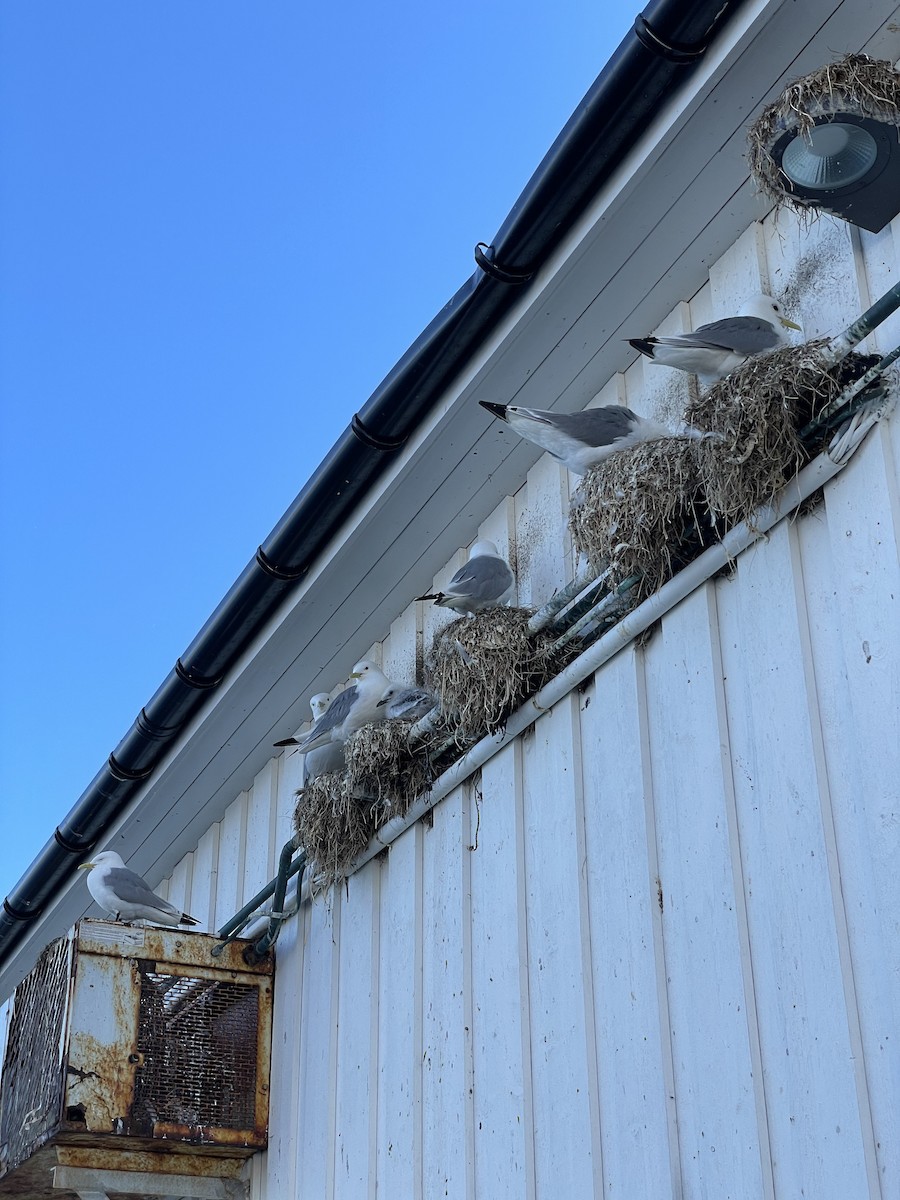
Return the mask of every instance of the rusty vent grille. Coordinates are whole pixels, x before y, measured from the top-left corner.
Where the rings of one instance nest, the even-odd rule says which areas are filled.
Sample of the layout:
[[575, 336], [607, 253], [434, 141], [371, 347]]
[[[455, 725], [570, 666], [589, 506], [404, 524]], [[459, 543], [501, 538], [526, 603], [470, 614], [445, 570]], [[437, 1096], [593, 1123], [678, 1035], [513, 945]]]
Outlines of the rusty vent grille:
[[143, 1060], [136, 1073], [133, 1118], [137, 1130], [157, 1123], [242, 1130], [254, 1127], [257, 1077], [258, 992], [257, 987], [154, 971], [157, 964], [140, 962], [141, 990], [139, 1011], [138, 1048]]
[[12, 1169], [28, 1157], [58, 1124], [63, 1093], [62, 1036], [67, 1001], [71, 943], [66, 939], [60, 939], [47, 946], [32, 973], [16, 988], [3, 1067], [0, 1101], [0, 1145], [6, 1143], [8, 1158], [5, 1167]]

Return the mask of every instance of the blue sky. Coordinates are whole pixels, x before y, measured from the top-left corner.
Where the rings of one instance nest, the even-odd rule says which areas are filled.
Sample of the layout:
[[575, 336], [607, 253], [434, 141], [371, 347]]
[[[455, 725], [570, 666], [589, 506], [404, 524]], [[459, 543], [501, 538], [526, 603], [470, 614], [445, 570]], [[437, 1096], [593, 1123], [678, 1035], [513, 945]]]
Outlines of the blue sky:
[[14, 885], [348, 422], [415, 337], [472, 272], [474, 243], [491, 240], [546, 150], [631, 25], [636, 8], [616, 0], [557, 0], [557, 4], [462, 0], [438, 9], [411, 3], [323, 5], [199, 0], [137, 4], [11, 0], [0, 9], [0, 397], [0, 532], [3, 542], [0, 786], [7, 835], [0, 844], [0, 897]]

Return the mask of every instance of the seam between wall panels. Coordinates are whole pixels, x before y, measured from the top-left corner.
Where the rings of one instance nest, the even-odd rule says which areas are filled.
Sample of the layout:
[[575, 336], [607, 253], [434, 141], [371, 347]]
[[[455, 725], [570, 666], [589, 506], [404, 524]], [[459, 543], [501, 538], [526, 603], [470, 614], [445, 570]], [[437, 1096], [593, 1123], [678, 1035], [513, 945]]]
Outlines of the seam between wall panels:
[[570, 721], [573, 764], [573, 788], [575, 808], [575, 826], [579, 887], [579, 922], [581, 934], [581, 947], [585, 1034], [588, 1059], [589, 1104], [592, 1150], [592, 1167], [595, 1195], [605, 1195], [600, 1115], [599, 1060], [596, 1032], [596, 1001], [593, 982], [591, 918], [587, 879], [587, 851], [586, 846], [584, 766], [582, 748], [580, 691], [576, 688], [565, 698], [570, 707]]
[[415, 1200], [423, 1200], [425, 1195], [423, 1074], [424, 1040], [424, 843], [422, 822], [417, 822], [414, 828], [415, 848], [414, 913], [414, 977], [415, 983], [412, 1090], [413, 1110], [413, 1181], [415, 1192]]
[[481, 772], [463, 785], [461, 799], [461, 819], [460, 826], [463, 842], [461, 848], [461, 912], [463, 1013], [464, 1031], [463, 1043], [464, 1051], [466, 1173], [466, 1193], [470, 1200], [475, 1199], [475, 1116], [474, 1093], [475, 1080], [474, 1057], [474, 1007], [472, 953], [472, 918], [471, 863], [472, 845], [470, 841], [471, 831], [472, 794]]
[[724, 793], [736, 909], [736, 918], [744, 992], [748, 1037], [757, 1119], [761, 1172], [766, 1200], [775, 1200], [775, 1186], [768, 1113], [763, 1074], [762, 1054], [753, 960], [751, 951], [746, 887], [733, 773], [733, 759], [724, 684], [724, 670], [717, 600], [718, 594], [716, 584], [710, 580], [706, 585], [709, 630]]
[[337, 1137], [337, 1110], [338, 1046], [340, 986], [340, 959], [341, 915], [343, 900], [343, 889], [336, 889], [333, 894], [330, 987], [329, 1008], [330, 1012], [329, 1027], [328, 1071], [329, 1086], [328, 1107], [328, 1130], [326, 1144], [328, 1151], [326, 1155], [326, 1198], [333, 1200], [335, 1192], [335, 1157]]
[[368, 1091], [368, 1123], [369, 1147], [368, 1200], [376, 1200], [377, 1188], [379, 1081], [380, 1067], [379, 1050], [382, 900], [381, 894], [383, 873], [387, 855], [373, 863], [372, 893], [370, 1037]]
[[641, 648], [635, 646], [634, 664], [646, 826], [646, 841], [648, 860], [648, 884], [651, 894], [650, 907], [656, 969], [662, 1062], [673, 1200], [683, 1200], [680, 1142], [678, 1128], [671, 1018], [668, 995], [668, 977], [662, 916], [663, 885], [660, 878], [657, 844], [657, 827], [650, 745], [650, 725], [648, 707], [645, 654]]
[[525, 1174], [526, 1184], [526, 1200], [536, 1200], [535, 1130], [530, 987], [528, 965], [527, 902], [527, 882], [526, 877], [523, 750], [521, 737], [512, 742], [513, 754], [514, 789], [516, 822], [516, 858], [518, 941], [518, 961], [520, 996], [522, 1050], [524, 1143], [526, 1148]]
[[801, 660], [806, 687], [806, 702], [816, 775], [826, 856], [849, 1038], [853, 1056], [853, 1073], [856, 1086], [858, 1111], [871, 1200], [881, 1200], [882, 1192], [876, 1152], [876, 1141], [864, 1050], [848, 919], [842, 884], [830, 782], [828, 772], [809, 622], [809, 613], [805, 602], [804, 579], [796, 525], [790, 524], [788, 538], [795, 606], [800, 637]]

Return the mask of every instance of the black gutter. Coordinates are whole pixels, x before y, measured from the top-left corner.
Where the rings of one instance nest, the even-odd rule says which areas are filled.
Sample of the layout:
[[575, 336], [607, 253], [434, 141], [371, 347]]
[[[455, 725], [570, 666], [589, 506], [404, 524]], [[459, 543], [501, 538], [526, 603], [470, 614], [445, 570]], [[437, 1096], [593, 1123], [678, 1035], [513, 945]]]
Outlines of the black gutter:
[[0, 912], [0, 963], [4, 960], [78, 864], [140, 790], [173, 743], [231, 669], [247, 645], [309, 571], [319, 553], [373, 485], [468, 360], [517, 301], [533, 277], [640, 136], [659, 108], [689, 77], [711, 40], [747, 0], [654, 0], [638, 18], [535, 172], [490, 246], [476, 250], [478, 269], [427, 327], [363, 407], [250, 562], [105, 764], [5, 901]]

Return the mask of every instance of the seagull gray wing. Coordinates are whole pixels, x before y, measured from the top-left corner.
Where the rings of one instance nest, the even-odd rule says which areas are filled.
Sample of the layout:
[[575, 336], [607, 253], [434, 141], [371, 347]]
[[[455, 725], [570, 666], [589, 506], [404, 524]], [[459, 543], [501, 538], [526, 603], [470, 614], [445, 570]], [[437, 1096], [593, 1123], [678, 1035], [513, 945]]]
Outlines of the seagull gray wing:
[[143, 879], [138, 874], [127, 868], [112, 867], [102, 873], [102, 882], [113, 890], [118, 899], [124, 903], [154, 908], [181, 917], [181, 911], [153, 892]]
[[356, 700], [359, 690], [355, 684], [348, 687], [334, 698], [326, 711], [316, 722], [305, 737], [299, 740], [301, 748], [305, 744], [340, 726], [349, 714]]
[[587, 446], [596, 447], [611, 445], [621, 438], [629, 436], [639, 421], [638, 416], [625, 406], [611, 405], [586, 410], [576, 413], [557, 413], [547, 414], [549, 418], [548, 423], [555, 425], [560, 432]]
[[659, 344], [703, 349], [726, 350], [748, 356], [753, 356], [778, 347], [782, 343], [779, 334], [772, 323], [758, 317], [746, 316], [737, 316], [719, 320], [699, 327], [693, 332], [670, 337], [659, 337], [655, 339]]
[[480, 603], [488, 602], [504, 594], [514, 582], [514, 576], [508, 564], [501, 558], [490, 555], [480, 555], [470, 560], [454, 574], [444, 590], [445, 595], [469, 598]]

